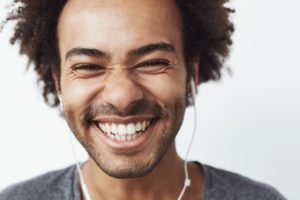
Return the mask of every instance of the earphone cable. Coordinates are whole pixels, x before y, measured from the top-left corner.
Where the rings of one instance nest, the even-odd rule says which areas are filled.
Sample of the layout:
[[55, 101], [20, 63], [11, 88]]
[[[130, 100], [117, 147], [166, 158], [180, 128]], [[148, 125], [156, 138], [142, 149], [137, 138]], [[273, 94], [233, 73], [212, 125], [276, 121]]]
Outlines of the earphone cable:
[[[191, 138], [186, 154], [184, 161], [184, 169], [185, 179], [183, 187], [180, 194], [178, 198], [178, 200], [181, 200], [188, 186], [189, 187], [191, 185], [191, 181], [189, 178], [187, 163], [188, 165], [188, 159], [190, 152], [195, 136], [197, 128], [197, 112], [195, 99], [196, 97], [196, 92], [195, 85], [193, 79], [191, 80], [192, 100], [194, 116], [194, 124]], [[75, 149], [72, 135], [70, 134], [72, 149], [74, 156], [76, 164], [77, 172], [78, 170], [80, 180], [80, 184], [86, 200], [91, 200], [90, 194], [86, 185], [84, 179], [77, 156]]]
[[196, 134], [197, 126], [197, 118], [196, 93], [195, 84], [192, 78], [191, 80], [192, 100], [194, 116], [194, 124], [192, 134], [188, 148], [186, 154], [184, 162], [184, 168], [185, 178], [184, 185], [178, 198], [178, 200], [181, 200], [188, 186], [189, 187], [191, 185], [191, 181], [189, 178], [187, 163], [188, 165], [188, 159], [193, 142]]

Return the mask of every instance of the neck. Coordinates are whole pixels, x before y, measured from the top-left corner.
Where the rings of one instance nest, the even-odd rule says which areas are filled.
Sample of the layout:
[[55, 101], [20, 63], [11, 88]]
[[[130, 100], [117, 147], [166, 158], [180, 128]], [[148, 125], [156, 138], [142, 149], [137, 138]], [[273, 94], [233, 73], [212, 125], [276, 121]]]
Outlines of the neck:
[[182, 188], [185, 177], [184, 172], [184, 162], [178, 155], [175, 148], [175, 144], [173, 144], [157, 166], [148, 174], [142, 177], [126, 179], [119, 179], [109, 176], [100, 169], [92, 159], [89, 159], [87, 163], [82, 167], [83, 175], [92, 199], [177, 199], [178, 196]]

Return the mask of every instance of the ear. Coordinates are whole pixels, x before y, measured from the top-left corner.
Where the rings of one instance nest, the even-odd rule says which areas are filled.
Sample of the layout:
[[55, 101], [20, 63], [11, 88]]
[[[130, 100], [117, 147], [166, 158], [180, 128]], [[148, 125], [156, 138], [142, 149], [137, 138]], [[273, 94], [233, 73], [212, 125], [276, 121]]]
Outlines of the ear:
[[193, 72], [194, 72], [192, 76], [194, 80], [196, 91], [197, 92], [198, 92], [197, 87], [199, 83], [199, 72], [200, 58], [199, 57], [195, 58], [195, 59], [193, 63]]
[[60, 81], [58, 75], [56, 73], [52, 73], [52, 77], [54, 81], [55, 85], [56, 92], [59, 97], [61, 94]]
[[191, 67], [193, 67], [193, 75], [192, 73], [187, 84], [187, 99], [186, 99], [188, 104], [186, 105], [194, 105], [195, 101], [195, 96], [198, 92], [197, 88], [199, 81], [199, 67], [200, 59], [197, 57], [193, 62]]

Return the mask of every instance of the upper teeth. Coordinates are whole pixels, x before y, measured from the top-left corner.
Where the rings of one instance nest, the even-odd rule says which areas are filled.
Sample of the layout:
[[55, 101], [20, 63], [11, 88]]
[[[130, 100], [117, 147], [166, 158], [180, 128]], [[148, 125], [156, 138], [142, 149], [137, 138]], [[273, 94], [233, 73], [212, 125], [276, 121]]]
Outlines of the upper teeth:
[[144, 130], [149, 126], [150, 122], [148, 121], [144, 121], [140, 122], [126, 124], [112, 123], [99, 123], [99, 126], [103, 132], [108, 133], [106, 134], [112, 133], [116, 135], [132, 135]]

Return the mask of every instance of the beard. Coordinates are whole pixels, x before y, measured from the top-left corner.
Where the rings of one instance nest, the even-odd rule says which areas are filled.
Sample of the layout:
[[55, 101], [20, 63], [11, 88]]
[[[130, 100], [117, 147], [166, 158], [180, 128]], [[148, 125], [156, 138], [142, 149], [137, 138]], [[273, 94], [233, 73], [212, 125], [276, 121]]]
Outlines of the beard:
[[[135, 102], [125, 111], [120, 111], [112, 105], [105, 105], [103, 104], [89, 107], [83, 111], [79, 118], [77, 116], [74, 109], [66, 107], [65, 112], [65, 117], [70, 128], [78, 140], [83, 146], [94, 161], [101, 170], [111, 177], [124, 179], [127, 178], [135, 178], [147, 175], [158, 165], [173, 143], [182, 123], [185, 109], [185, 100], [178, 98], [173, 100], [173, 104], [161, 106], [155, 102], [151, 101], [141, 100]], [[157, 135], [155, 146], [148, 154], [137, 152], [121, 151], [123, 152], [114, 152], [113, 155], [107, 155], [108, 153], [104, 151], [94, 142], [94, 138], [89, 133], [95, 116], [123, 116], [121, 117], [138, 115], [140, 114], [150, 114], [148, 115], [156, 116], [154, 122], [160, 126], [159, 130], [155, 133], [149, 133]]]

